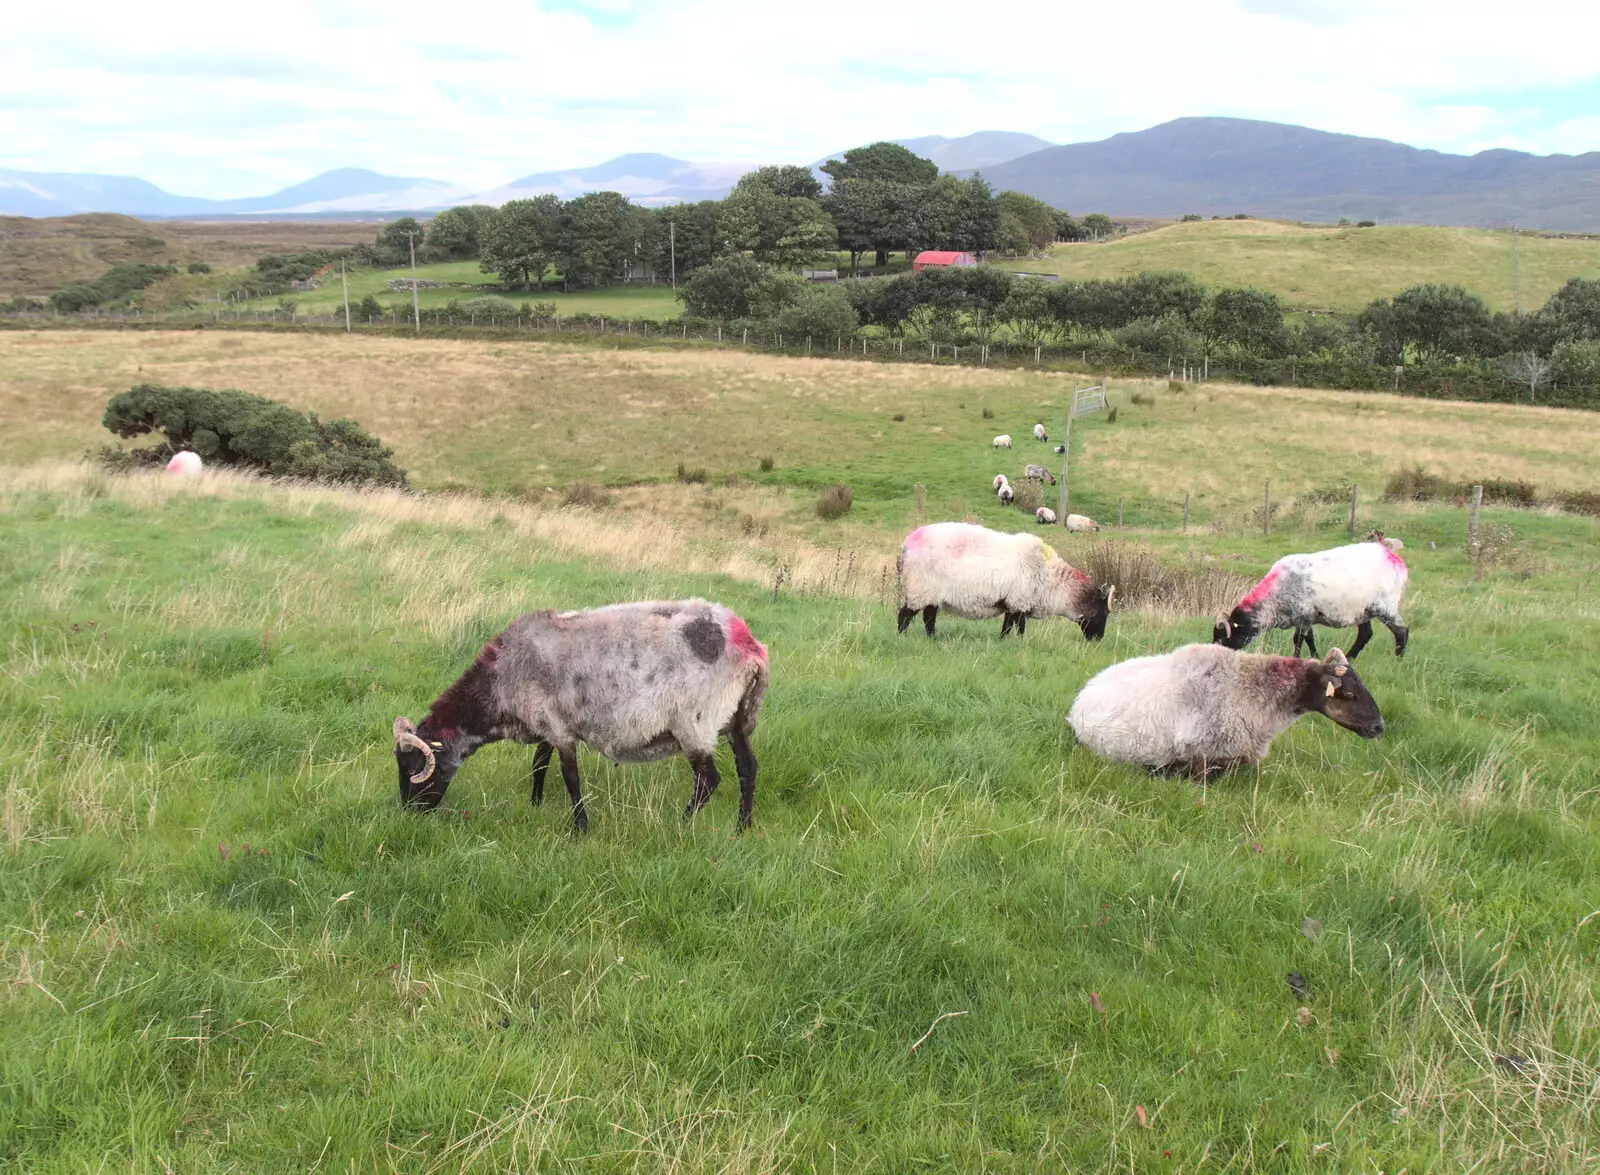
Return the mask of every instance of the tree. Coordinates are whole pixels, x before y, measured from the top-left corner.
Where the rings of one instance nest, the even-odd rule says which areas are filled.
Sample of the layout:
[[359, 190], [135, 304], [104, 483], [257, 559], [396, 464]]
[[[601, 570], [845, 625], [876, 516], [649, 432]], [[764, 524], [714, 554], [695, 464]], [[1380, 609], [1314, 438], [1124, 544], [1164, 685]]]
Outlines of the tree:
[[797, 275], [776, 270], [744, 254], [733, 254], [713, 261], [699, 268], [689, 280], [680, 284], [677, 296], [692, 316], [724, 322], [745, 319], [773, 317], [785, 305], [794, 300], [805, 285]]
[[808, 285], [797, 291], [793, 300], [779, 309], [774, 319], [774, 325], [781, 334], [796, 338], [808, 336], [821, 340], [853, 336], [858, 324], [858, 317], [845, 290], [836, 285]]
[[878, 142], [846, 151], [841, 159], [830, 159], [820, 168], [836, 183], [846, 179], [902, 183], [917, 186], [931, 184], [939, 175], [938, 166], [931, 160], [918, 156], [903, 146], [886, 141]]
[[1051, 311], [1046, 284], [1038, 279], [1019, 279], [1014, 282], [1010, 293], [996, 311], [996, 317], [1010, 327], [1013, 336], [1020, 346], [1041, 346], [1059, 333], [1060, 326]]
[[526, 287], [532, 284], [542, 285], [545, 271], [555, 262], [561, 235], [561, 203], [555, 196], [546, 194], [534, 198], [509, 201], [494, 212], [480, 231], [480, 271], [498, 273], [506, 287]]
[[1073, 218], [1069, 213], [1059, 210], [1053, 210], [1054, 240], [1068, 242], [1080, 241], [1088, 238], [1088, 233], [1083, 224]]
[[379, 249], [387, 258], [391, 266], [409, 263], [412, 239], [420, 246], [425, 236], [423, 227], [414, 217], [405, 216], [390, 222], [379, 232], [376, 242]]
[[1377, 300], [1364, 309], [1358, 319], [1362, 330], [1374, 336], [1383, 360], [1399, 363], [1408, 347], [1423, 361], [1446, 357], [1473, 357], [1494, 352], [1494, 332], [1491, 316], [1482, 299], [1458, 285], [1425, 284], [1409, 288], [1393, 298]]
[[481, 247], [480, 232], [495, 210], [487, 205], [455, 206], [440, 212], [429, 223], [426, 230], [426, 245], [433, 255], [447, 259], [469, 258], [477, 256]]
[[1552, 354], [1552, 375], [1555, 380], [1569, 388], [1584, 387], [1600, 391], [1600, 341], [1564, 341], [1557, 344]]
[[665, 278], [675, 270], [679, 282], [714, 260], [735, 251], [724, 226], [725, 201], [707, 201], [663, 207], [648, 214], [655, 224], [649, 236], [651, 247], [650, 260], [658, 278]]
[[757, 260], [788, 268], [797, 268], [824, 258], [837, 244], [837, 236], [833, 223], [820, 202], [810, 198], [780, 196], [761, 188], [754, 187], [736, 191], [725, 200], [722, 226], [733, 247], [749, 250]]
[[944, 175], [919, 191], [911, 207], [911, 222], [907, 227], [907, 248], [913, 252], [929, 249], [981, 252], [996, 249], [1000, 239], [1000, 213], [989, 186], [978, 174], [966, 180]]
[[1529, 327], [1541, 350], [1547, 353], [1562, 341], [1600, 340], [1600, 279], [1572, 278], [1556, 292], [1539, 311], [1529, 317]]
[[1535, 400], [1537, 389], [1550, 383], [1552, 363], [1531, 350], [1502, 357], [1501, 366], [1504, 377], [1509, 381], [1528, 386], [1531, 401]]
[[857, 267], [862, 253], [875, 252], [875, 265], [880, 268], [886, 265], [888, 252], [907, 249], [915, 205], [921, 189], [914, 185], [890, 181], [843, 179], [835, 182], [824, 203], [836, 227], [839, 245], [849, 252], [852, 270]]
[[794, 165], [771, 165], [762, 167], [741, 177], [735, 187], [734, 192], [763, 191], [779, 197], [813, 199], [819, 199], [822, 194], [822, 186], [809, 167]]
[[862, 323], [881, 327], [894, 332], [901, 332], [917, 307], [912, 274], [898, 277], [868, 281], [847, 282], [847, 291]]
[[1109, 238], [1115, 234], [1116, 227], [1113, 221], [1106, 215], [1102, 213], [1090, 213], [1083, 218], [1082, 223], [1083, 230], [1089, 238], [1097, 240]]
[[1229, 343], [1259, 356], [1274, 356], [1282, 353], [1286, 344], [1282, 307], [1274, 294], [1250, 288], [1233, 288], [1218, 291], [1212, 298], [1200, 320], [1209, 343]]
[[596, 192], [584, 194], [562, 205], [556, 260], [565, 285], [590, 286], [606, 284], [619, 278], [626, 262], [639, 255], [641, 243], [635, 208], [625, 196], [615, 192]]
[[1125, 292], [1127, 314], [1130, 320], [1145, 318], [1159, 318], [1173, 313], [1186, 320], [1193, 320], [1205, 306], [1207, 295], [1206, 288], [1190, 275], [1180, 271], [1142, 271], [1128, 278], [1120, 279]]
[[995, 198], [1001, 220], [1002, 238], [1011, 237], [1013, 241], [1020, 239], [1024, 246], [1037, 250], [1044, 249], [1056, 239], [1056, 211], [1040, 200], [1019, 192], [1002, 191]]

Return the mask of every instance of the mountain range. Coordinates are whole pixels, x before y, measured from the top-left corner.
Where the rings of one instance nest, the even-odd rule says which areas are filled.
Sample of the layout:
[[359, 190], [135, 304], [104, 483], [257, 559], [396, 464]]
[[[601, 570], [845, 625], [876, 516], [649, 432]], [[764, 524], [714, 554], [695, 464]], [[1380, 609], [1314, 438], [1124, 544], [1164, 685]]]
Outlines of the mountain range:
[[[1538, 156], [1504, 149], [1457, 156], [1393, 142], [1262, 121], [1196, 116], [1094, 142], [1058, 145], [1017, 132], [986, 131], [956, 138], [933, 136], [897, 141], [957, 175], [980, 170], [996, 189], [1015, 189], [1079, 214], [1098, 210], [1121, 216], [1176, 217], [1187, 213], [1328, 221], [1344, 217], [1419, 224], [1519, 224], [1532, 228], [1600, 232], [1600, 154]], [[536, 172], [485, 192], [435, 179], [390, 176], [362, 169], [336, 169], [266, 196], [219, 200], [173, 195], [137, 177], [0, 170], [0, 213], [37, 217], [105, 210], [149, 218], [343, 216], [427, 212], [463, 202], [492, 203], [548, 192], [565, 198], [599, 189], [616, 190], [647, 206], [721, 198], [751, 163], [695, 163], [660, 154], [634, 153], [592, 167]]]

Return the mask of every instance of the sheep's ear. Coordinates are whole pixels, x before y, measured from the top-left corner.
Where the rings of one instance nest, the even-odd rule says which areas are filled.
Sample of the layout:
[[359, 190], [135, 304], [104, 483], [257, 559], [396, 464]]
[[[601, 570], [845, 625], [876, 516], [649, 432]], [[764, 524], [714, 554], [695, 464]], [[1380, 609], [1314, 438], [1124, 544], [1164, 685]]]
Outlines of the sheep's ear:
[[1325, 692], [1326, 696], [1331, 698], [1336, 694], [1336, 683], [1333, 679], [1329, 679], [1326, 683]]

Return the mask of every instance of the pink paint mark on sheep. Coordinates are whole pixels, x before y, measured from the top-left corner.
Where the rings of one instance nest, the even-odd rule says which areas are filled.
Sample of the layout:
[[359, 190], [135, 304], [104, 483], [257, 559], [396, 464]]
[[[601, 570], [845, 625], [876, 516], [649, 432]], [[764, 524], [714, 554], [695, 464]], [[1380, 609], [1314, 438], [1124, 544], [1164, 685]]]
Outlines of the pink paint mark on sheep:
[[1091, 582], [1091, 577], [1086, 573], [1078, 568], [1069, 566], [1069, 570], [1071, 574], [1077, 581], [1085, 583]]
[[905, 549], [913, 549], [924, 545], [927, 541], [926, 527], [920, 527], [910, 533], [906, 539], [904, 545]]
[[767, 659], [767, 647], [754, 638], [745, 622], [736, 615], [730, 615], [727, 623], [726, 634], [729, 645], [739, 653], [742, 659], [755, 659], [765, 663]]
[[1239, 603], [1239, 608], [1248, 611], [1252, 609], [1270, 594], [1275, 583], [1280, 573], [1278, 569], [1274, 567]]
[[1399, 554], [1385, 546], [1383, 549], [1386, 556], [1391, 565], [1403, 571], [1406, 570], [1406, 564]]

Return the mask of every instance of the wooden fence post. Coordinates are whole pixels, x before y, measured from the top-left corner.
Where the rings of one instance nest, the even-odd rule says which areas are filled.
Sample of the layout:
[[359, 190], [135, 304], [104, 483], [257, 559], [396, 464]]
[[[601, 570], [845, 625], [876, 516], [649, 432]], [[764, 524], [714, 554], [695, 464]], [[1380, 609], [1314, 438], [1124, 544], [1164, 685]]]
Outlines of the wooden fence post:
[[1348, 534], [1353, 538], [1355, 533], [1359, 494], [1359, 486], [1352, 485], [1352, 490], [1349, 521], [1348, 526]]
[[1266, 479], [1265, 483], [1263, 517], [1262, 524], [1264, 537], [1270, 533], [1271, 506], [1270, 485], [1270, 479]]
[[1117, 529], [1120, 531], [1123, 527], [1123, 509], [1124, 499], [1119, 496], [1118, 507], [1118, 514]]
[[1183, 520], [1182, 529], [1184, 533], [1187, 533], [1189, 527], [1190, 511], [1191, 492], [1186, 492], [1183, 514]]
[[1476, 563], [1478, 549], [1478, 541], [1477, 537], [1479, 513], [1483, 497], [1483, 488], [1481, 484], [1472, 486], [1472, 496], [1469, 517], [1467, 543], [1469, 558]]

